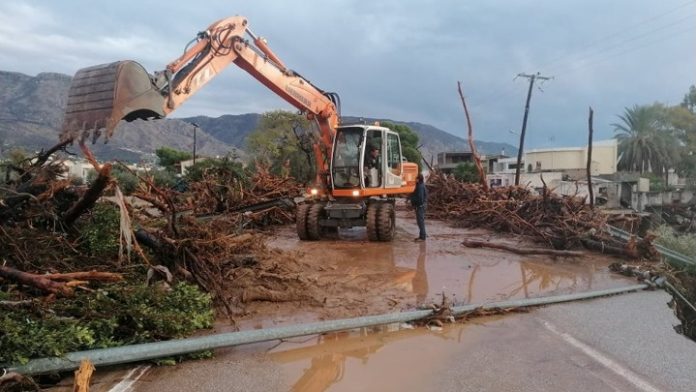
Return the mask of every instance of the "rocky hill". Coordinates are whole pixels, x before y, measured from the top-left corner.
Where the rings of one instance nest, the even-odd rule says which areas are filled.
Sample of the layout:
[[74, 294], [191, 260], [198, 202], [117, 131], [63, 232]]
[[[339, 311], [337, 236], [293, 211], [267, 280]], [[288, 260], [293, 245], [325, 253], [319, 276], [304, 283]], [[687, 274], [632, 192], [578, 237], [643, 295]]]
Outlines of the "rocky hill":
[[[43, 73], [33, 77], [24, 74], [0, 71], [0, 149], [6, 150], [11, 147], [19, 146], [31, 151], [52, 146], [57, 142], [71, 78], [65, 74]], [[178, 119], [167, 119], [147, 122], [141, 121], [120, 124], [116, 131], [116, 136], [106, 144], [99, 142], [92, 148], [98, 158], [106, 160], [116, 158], [127, 161], [137, 161], [151, 155], [158, 147], [167, 146], [183, 150], [191, 150], [193, 143], [193, 125]], [[197, 133], [197, 148], [201, 155], [223, 155], [234, 149], [231, 145], [224, 143], [203, 131]]]
[[[98, 143], [93, 149], [98, 158], [107, 160], [116, 158], [128, 161], [137, 161], [152, 155], [157, 148], [165, 146], [183, 150], [192, 150], [194, 123], [199, 126], [197, 133], [197, 151], [202, 155], [223, 155], [237, 149], [244, 149], [246, 136], [258, 125], [260, 114], [251, 113], [238, 115], [225, 115], [215, 118], [200, 116], [178, 119], [167, 119], [147, 122], [121, 123], [116, 131], [116, 136], [107, 144]], [[41, 73], [34, 77], [18, 73], [0, 71], [0, 152], [16, 145], [31, 150], [46, 148], [56, 143], [71, 79], [68, 75], [52, 73]], [[468, 150], [468, 141], [426, 124], [380, 119], [363, 119], [359, 117], [344, 117], [344, 123], [390, 121], [407, 125], [420, 135], [424, 156], [428, 159], [439, 151]], [[476, 141], [481, 153], [498, 153], [502, 150], [513, 155], [517, 149], [508, 144]]]

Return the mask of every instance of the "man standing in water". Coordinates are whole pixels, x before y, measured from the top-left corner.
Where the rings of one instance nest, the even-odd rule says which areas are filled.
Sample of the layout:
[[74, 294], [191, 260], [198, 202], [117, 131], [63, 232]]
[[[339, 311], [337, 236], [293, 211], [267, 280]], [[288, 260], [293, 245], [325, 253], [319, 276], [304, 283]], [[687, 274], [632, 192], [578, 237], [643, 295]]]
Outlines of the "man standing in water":
[[414, 208], [416, 213], [416, 218], [419, 230], [419, 237], [414, 240], [418, 242], [426, 240], [425, 219], [425, 213], [427, 202], [427, 190], [424, 183], [424, 178], [422, 174], [418, 174], [417, 179], [417, 183], [414, 192], [411, 194], [410, 199], [411, 204]]

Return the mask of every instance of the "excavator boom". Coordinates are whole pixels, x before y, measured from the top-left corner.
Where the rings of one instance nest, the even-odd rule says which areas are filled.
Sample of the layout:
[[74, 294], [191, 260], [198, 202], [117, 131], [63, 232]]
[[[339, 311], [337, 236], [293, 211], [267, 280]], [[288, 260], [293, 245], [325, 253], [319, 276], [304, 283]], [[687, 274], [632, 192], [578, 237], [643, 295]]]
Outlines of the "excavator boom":
[[340, 126], [340, 101], [337, 94], [323, 91], [302, 76], [288, 68], [268, 46], [264, 39], [253, 34], [244, 17], [236, 16], [219, 20], [197, 35], [180, 56], [160, 71], [150, 74], [138, 63], [128, 60], [81, 69], [76, 74], [70, 87], [61, 136], [62, 140], [83, 140], [91, 136], [94, 142], [103, 134], [106, 139], [111, 137], [119, 122], [166, 117], [232, 63], [241, 68], [304, 114], [317, 125], [319, 132], [313, 143], [316, 178], [307, 203], [299, 205], [296, 212], [297, 231], [300, 239], [317, 240], [327, 231], [334, 231], [341, 227], [366, 226], [369, 240], [390, 241], [394, 238], [395, 210], [394, 196], [413, 192], [418, 168], [416, 164], [404, 161], [398, 133], [382, 127], [364, 125]]
[[288, 69], [270, 49], [263, 38], [257, 37], [248, 29], [246, 18], [236, 16], [217, 21], [198, 34], [193, 44], [189, 46], [181, 56], [167, 65], [165, 69], [150, 76], [144, 68], [134, 61], [122, 61], [82, 69], [77, 72], [69, 91], [67, 106], [63, 123], [61, 139], [84, 138], [91, 134], [95, 140], [100, 136], [102, 129], [106, 129], [106, 138], [110, 138], [120, 120], [163, 118], [175, 110], [230, 64], [234, 63], [309, 117], [318, 121], [321, 132], [321, 142], [326, 150], [330, 148], [335, 130], [339, 123], [339, 102], [336, 94], [324, 92], [296, 73]]

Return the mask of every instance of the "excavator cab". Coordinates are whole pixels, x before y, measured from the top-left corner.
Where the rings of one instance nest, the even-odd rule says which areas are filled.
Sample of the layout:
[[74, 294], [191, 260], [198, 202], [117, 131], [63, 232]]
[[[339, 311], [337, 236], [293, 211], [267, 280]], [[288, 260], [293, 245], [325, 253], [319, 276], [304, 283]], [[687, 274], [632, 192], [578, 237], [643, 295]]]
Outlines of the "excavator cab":
[[74, 77], [69, 90], [66, 110], [62, 127], [61, 139], [84, 139], [91, 134], [95, 140], [100, 136], [102, 129], [106, 129], [106, 140], [110, 137], [120, 120], [132, 121], [136, 119], [144, 119], [161, 118], [165, 116], [164, 110], [166, 99], [155, 86], [149, 74], [141, 65], [133, 61], [120, 61], [108, 64], [104, 64], [78, 70]]
[[387, 128], [369, 125], [347, 125], [336, 128], [330, 165], [331, 181], [331, 197], [327, 200], [312, 200], [298, 206], [296, 216], [297, 233], [300, 240], [318, 240], [325, 234], [334, 232], [339, 228], [347, 228], [363, 226], [367, 228], [367, 236], [370, 241], [391, 241], [395, 234], [395, 197], [413, 192], [418, 172], [418, 164], [407, 162], [403, 159], [399, 135]]
[[[336, 133], [331, 164], [331, 176], [334, 197], [372, 196], [399, 193], [395, 191], [416, 182], [417, 168], [415, 164], [405, 165], [402, 153], [399, 134], [384, 127], [361, 125], [338, 126]], [[410, 186], [402, 194], [413, 190]]]

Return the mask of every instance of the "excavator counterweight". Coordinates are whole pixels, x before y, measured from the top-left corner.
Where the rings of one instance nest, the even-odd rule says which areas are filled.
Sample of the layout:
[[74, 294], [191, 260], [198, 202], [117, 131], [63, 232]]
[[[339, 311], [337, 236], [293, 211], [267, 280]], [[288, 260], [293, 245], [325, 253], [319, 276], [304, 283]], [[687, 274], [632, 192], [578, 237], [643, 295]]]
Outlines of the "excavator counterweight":
[[114, 63], [99, 65], [78, 70], [74, 77], [69, 90], [66, 110], [62, 126], [61, 139], [80, 139], [92, 136], [96, 139], [101, 133], [101, 129], [106, 129], [106, 139], [110, 137], [114, 129], [120, 120], [131, 121], [140, 118], [144, 119], [161, 118], [165, 116], [163, 109], [166, 99], [153, 85], [149, 75], [141, 65], [133, 61], [120, 61]]

